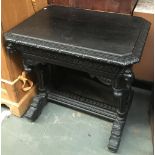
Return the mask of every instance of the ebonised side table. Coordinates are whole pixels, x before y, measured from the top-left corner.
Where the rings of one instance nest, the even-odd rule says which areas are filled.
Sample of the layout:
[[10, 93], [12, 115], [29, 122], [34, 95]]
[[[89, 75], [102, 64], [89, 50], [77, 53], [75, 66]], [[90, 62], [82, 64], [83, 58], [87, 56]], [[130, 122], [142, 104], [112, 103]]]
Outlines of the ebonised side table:
[[[65, 105], [72, 108], [95, 115], [113, 122], [113, 125], [108, 146], [109, 150], [116, 152], [118, 149], [121, 137], [122, 131], [126, 121], [128, 111], [132, 101], [133, 93], [131, 86], [134, 76], [131, 69], [132, 65], [140, 61], [140, 59], [150, 25], [147, 21], [142, 18], [125, 15], [110, 13], [92, 11], [72, 8], [68, 8], [57, 6], [48, 6], [11, 30], [5, 34], [6, 43], [8, 54], [13, 54], [17, 52], [21, 53], [23, 57], [24, 70], [29, 72], [32, 70], [36, 71], [38, 84], [38, 95], [34, 98], [30, 107], [25, 116], [33, 120], [37, 118], [42, 108], [47, 102], [49, 100], [58, 104]], [[46, 64], [50, 64], [69, 68], [87, 73], [92, 76], [107, 88], [111, 90], [110, 101], [99, 101], [76, 95], [61, 93], [61, 91], [56, 91], [56, 89], [47, 89], [46, 80], [47, 72], [45, 72]], [[102, 95], [107, 91], [103, 90]]]

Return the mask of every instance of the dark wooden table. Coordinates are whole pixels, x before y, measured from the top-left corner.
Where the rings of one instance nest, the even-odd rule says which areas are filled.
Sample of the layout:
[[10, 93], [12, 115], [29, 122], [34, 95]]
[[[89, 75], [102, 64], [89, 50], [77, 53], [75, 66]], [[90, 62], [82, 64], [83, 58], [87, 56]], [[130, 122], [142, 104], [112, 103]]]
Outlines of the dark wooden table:
[[[79, 9], [61, 7], [53, 6], [49, 6], [23, 22], [7, 33], [5, 33], [5, 37], [9, 54], [21, 53], [23, 57], [23, 62], [25, 70], [29, 72], [33, 70], [36, 71], [38, 87], [38, 95], [34, 98], [30, 107], [25, 116], [31, 120], [35, 120], [41, 112], [41, 110], [48, 100], [52, 101], [56, 103], [70, 107], [108, 120], [113, 121], [113, 125], [109, 142], [108, 147], [111, 151], [116, 152], [119, 146], [122, 131], [126, 121], [128, 111], [132, 101], [133, 93], [131, 86], [134, 76], [132, 72], [132, 65], [140, 61], [141, 56], [149, 28], [150, 24], [142, 18], [118, 14], [98, 12]], [[81, 75], [95, 87], [83, 88], [85, 82], [81, 83], [77, 80], [81, 79]], [[67, 74], [69, 78], [68, 83], [63, 85]], [[105, 93], [105, 98], [97, 100], [99, 93], [101, 98]], [[101, 88], [99, 92], [97, 86]], [[51, 82], [53, 86], [49, 86]], [[96, 97], [92, 96], [96, 93]]]

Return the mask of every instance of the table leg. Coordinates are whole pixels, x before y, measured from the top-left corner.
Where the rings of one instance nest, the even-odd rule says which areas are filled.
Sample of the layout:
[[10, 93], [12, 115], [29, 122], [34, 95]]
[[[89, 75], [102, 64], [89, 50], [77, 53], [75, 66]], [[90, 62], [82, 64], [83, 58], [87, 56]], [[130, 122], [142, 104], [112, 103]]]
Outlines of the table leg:
[[[123, 73], [125, 74], [121, 75], [114, 81], [113, 86], [114, 97], [117, 105], [118, 105], [116, 117], [115, 122], [114, 120], [113, 125], [110, 138], [109, 141], [108, 147], [110, 151], [115, 152], [117, 152], [120, 143], [121, 137], [126, 120], [127, 114], [129, 109], [129, 105], [132, 100], [131, 89], [131, 84], [133, 79], [133, 75], [130, 69], [128, 69]], [[125, 84], [122, 83], [124, 82]]]
[[29, 109], [28, 110], [24, 116], [25, 117], [31, 120], [31, 121], [35, 121], [40, 115], [43, 108], [47, 103], [47, 94], [44, 81], [44, 71], [43, 66], [39, 64], [40, 65], [35, 66], [35, 71], [37, 75], [38, 89], [38, 93], [33, 99]]

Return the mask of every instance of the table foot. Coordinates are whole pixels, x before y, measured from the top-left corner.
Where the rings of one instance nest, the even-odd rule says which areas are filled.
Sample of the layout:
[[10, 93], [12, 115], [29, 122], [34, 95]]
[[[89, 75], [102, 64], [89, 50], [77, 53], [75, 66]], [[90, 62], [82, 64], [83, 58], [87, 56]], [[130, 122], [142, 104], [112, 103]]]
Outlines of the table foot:
[[114, 153], [118, 151], [116, 150], [118, 150], [121, 139], [121, 137], [125, 123], [124, 119], [123, 121], [119, 120], [116, 119], [113, 124], [113, 125], [110, 138], [109, 139], [108, 149], [112, 152], [114, 152]]
[[40, 115], [42, 111], [42, 110], [47, 103], [47, 93], [40, 93], [34, 97], [30, 106], [26, 113], [25, 112], [24, 117], [32, 121], [35, 121]]

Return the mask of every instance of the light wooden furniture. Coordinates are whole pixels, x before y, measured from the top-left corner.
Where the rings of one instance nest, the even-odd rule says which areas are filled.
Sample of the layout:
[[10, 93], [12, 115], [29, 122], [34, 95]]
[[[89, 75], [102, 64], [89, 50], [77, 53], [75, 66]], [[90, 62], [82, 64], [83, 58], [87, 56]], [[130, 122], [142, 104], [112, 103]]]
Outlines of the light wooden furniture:
[[19, 117], [20, 117], [24, 114], [28, 107], [30, 102], [31, 102], [31, 100], [36, 93], [36, 87], [34, 86], [33, 88], [26, 93], [25, 94], [20, 100], [19, 102], [13, 102], [4, 98], [1, 99], [1, 103], [6, 105], [10, 109], [11, 113]]
[[31, 90], [25, 92], [21, 89], [23, 83], [19, 79], [15, 84], [14, 82], [22, 73], [23, 69], [22, 60], [20, 55], [16, 53], [16, 56], [13, 55], [8, 53], [5, 48], [5, 43], [3, 39], [3, 34], [25, 20], [27, 18], [31, 16], [41, 9], [47, 5], [47, 1], [45, 0], [24, 0], [20, 1], [18, 0], [14, 0], [13, 2], [10, 0], [2, 0], [2, 5], [1, 10], [2, 8], [2, 14], [1, 18], [2, 18], [1, 22], [2, 28], [1, 59], [1, 66], [2, 72], [1, 70], [2, 75], [1, 86], [2, 84], [1, 90], [1, 94], [2, 100], [1, 98], [1, 103], [4, 104], [10, 108], [11, 112], [17, 116], [22, 116], [27, 109], [30, 103], [31, 98], [34, 96], [36, 91], [34, 86]]

